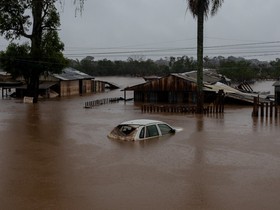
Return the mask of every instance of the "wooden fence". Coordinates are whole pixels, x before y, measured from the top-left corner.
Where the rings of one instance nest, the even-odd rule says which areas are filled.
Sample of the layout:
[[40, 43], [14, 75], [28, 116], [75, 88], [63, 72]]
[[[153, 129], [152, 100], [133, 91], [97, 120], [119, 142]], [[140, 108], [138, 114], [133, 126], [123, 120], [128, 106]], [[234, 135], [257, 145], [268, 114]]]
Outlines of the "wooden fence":
[[105, 99], [100, 99], [91, 101], [85, 102], [85, 104], [84, 108], [93, 108], [93, 107], [102, 105], [107, 104], [116, 103], [120, 101], [122, 99], [120, 98], [103, 98]]
[[279, 114], [280, 108], [276, 103], [271, 101], [272, 102], [261, 102], [260, 104], [258, 97], [255, 97], [254, 99], [254, 103], [253, 107], [252, 116], [257, 117], [259, 116], [264, 117], [273, 117], [277, 118]]
[[[141, 110], [142, 112], [151, 113], [180, 113], [193, 114], [197, 112], [197, 106], [193, 105], [168, 105], [150, 104], [145, 104], [141, 105]], [[204, 114], [217, 113], [224, 113], [224, 106], [220, 104], [212, 104], [205, 106], [203, 110]]]
[[[193, 113], [191, 114], [197, 113], [197, 106], [195, 105], [188, 105], [182, 104], [178, 105], [172, 104], [173, 105], [167, 104], [168, 105], [156, 104], [142, 104], [141, 107], [142, 112], [146, 112], [153, 113], [151, 112], [179, 113]], [[221, 90], [220, 90], [217, 95], [217, 96], [216, 100], [212, 103], [208, 105], [204, 105], [203, 112], [204, 114], [217, 113], [224, 113], [224, 99], [225, 95], [223, 91]]]

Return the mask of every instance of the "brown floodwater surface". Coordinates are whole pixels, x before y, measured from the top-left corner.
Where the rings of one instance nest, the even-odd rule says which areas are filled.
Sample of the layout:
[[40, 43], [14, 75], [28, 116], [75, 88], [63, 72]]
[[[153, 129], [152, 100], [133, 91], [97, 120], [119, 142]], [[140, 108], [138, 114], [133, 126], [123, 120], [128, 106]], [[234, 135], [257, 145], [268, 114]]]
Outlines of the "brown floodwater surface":
[[[24, 104], [18, 100], [0, 100], [0, 199], [1, 209], [99, 209], [165, 209], [169, 210], [202, 209], [216, 210], [280, 209], [280, 133], [279, 128], [280, 118], [251, 118], [252, 107], [226, 106], [224, 114], [212, 115], [149, 114], [143, 112], [131, 101], [99, 106], [92, 109], [83, 108], [85, 102], [100, 98], [124, 96], [122, 91], [116, 90], [112, 92], [42, 101], [37, 104]], [[161, 120], [183, 130], [174, 135], [138, 142], [121, 142], [108, 139], [107, 134], [120, 122], [137, 118], [145, 118]], [[129, 84], [142, 83], [142, 79], [118, 78], [109, 78], [115, 83]]]

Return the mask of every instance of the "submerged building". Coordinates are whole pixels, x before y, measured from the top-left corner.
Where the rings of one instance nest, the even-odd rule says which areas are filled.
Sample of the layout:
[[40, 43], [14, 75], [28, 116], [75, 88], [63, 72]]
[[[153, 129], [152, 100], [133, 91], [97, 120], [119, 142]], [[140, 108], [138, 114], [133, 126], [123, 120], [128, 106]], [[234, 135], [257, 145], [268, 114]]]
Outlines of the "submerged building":
[[[164, 77], [149, 80], [145, 83], [130, 87], [125, 88], [124, 91], [134, 91], [134, 98], [135, 102], [158, 103], [184, 103], [195, 104], [197, 96], [197, 89], [196, 72], [192, 72], [180, 73], [174, 73]], [[207, 96], [205, 93], [205, 102], [211, 102], [215, 96], [217, 92], [211, 90], [211, 88], [207, 88], [205, 85], [210, 85], [219, 82], [227, 82], [226, 78], [219, 75], [212, 71], [208, 70], [204, 72], [204, 90], [209, 89]]]
[[[97, 81], [94, 77], [89, 75], [70, 67], [66, 67], [68, 68], [64, 68], [60, 74], [49, 74], [40, 76], [39, 92], [39, 96], [45, 98], [52, 98], [60, 96], [61, 97], [79, 95], [94, 93], [99, 92], [103, 92], [108, 85], [112, 88], [119, 88], [114, 85], [104, 81]], [[27, 87], [25, 84], [20, 86], [16, 87], [16, 97], [22, 97], [26, 95]], [[23, 77], [18, 79], [24, 82]]]
[[[173, 104], [177, 103], [192, 104], [196, 104], [197, 94], [197, 85], [196, 70], [191, 72], [181, 73], [174, 73], [164, 77], [146, 80], [146, 83], [141, 84], [125, 88], [124, 91], [134, 91], [134, 98], [135, 102], [150, 103], [164, 103]], [[250, 92], [244, 92], [235, 88], [230, 86], [231, 82], [230, 80], [222, 75], [218, 74], [213, 70], [204, 70], [203, 75], [203, 80], [204, 102], [207, 103], [211, 103], [215, 101], [219, 93], [223, 92], [225, 97], [225, 101], [232, 103], [252, 104], [254, 100], [254, 97], [259, 97], [258, 93]], [[259, 100], [267, 100], [261, 98]]]

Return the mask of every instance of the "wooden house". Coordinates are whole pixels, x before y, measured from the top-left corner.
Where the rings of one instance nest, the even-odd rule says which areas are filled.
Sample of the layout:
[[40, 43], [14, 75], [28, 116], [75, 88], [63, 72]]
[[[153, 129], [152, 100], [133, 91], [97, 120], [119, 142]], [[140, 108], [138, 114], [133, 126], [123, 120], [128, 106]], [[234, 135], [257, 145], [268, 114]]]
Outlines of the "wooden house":
[[[39, 92], [40, 96], [46, 98], [50, 98], [58, 96], [64, 97], [65, 96], [69, 96], [86, 94], [96, 92], [101, 92], [105, 90], [105, 83], [101, 81], [95, 81], [93, 77], [77, 70], [70, 67], [66, 67], [68, 68], [64, 68], [60, 74], [42, 75], [40, 78]], [[24, 97], [27, 87], [24, 85], [16, 88], [16, 97]], [[21, 79], [23, 82], [23, 78], [18, 78]]]
[[124, 91], [134, 91], [134, 101], [137, 102], [160, 103], [195, 103], [196, 99], [196, 95], [197, 85], [193, 78], [179, 74], [170, 74], [170, 75], [158, 79], [148, 80], [146, 83], [137, 85], [130, 87], [125, 88]]
[[[68, 68], [64, 68], [60, 74], [46, 74], [40, 76], [39, 93], [39, 97], [48, 98], [53, 98], [58, 96], [62, 97], [67, 96], [80, 95], [87, 94], [91, 93], [104, 92], [106, 88], [113, 89], [120, 88], [116, 85], [105, 81], [94, 80], [94, 77], [93, 77], [75, 69], [70, 67], [66, 67]], [[15, 89], [15, 93], [12, 93], [15, 97], [22, 98], [26, 95], [27, 87], [23, 77], [18, 77], [16, 81], [10, 81], [12, 75], [0, 71], [0, 86], [2, 89], [2, 97], [4, 94], [5, 89], [7, 97], [8, 95], [7, 89], [9, 92], [11, 88]]]
[[[134, 91], [134, 102], [151, 103], [162, 103], [175, 104], [179, 103], [190, 104], [196, 104], [197, 94], [197, 85], [196, 70], [191, 72], [181, 73], [177, 73], [171, 74], [165, 77], [146, 80], [147, 82], [145, 83], [125, 88], [124, 91]], [[241, 103], [252, 104], [257, 94], [253, 93], [244, 93], [237, 89], [230, 86], [230, 80], [223, 76], [218, 74], [212, 70], [204, 70], [203, 75], [203, 80], [204, 102], [207, 103], [213, 103], [217, 98], [220, 91], [224, 92], [225, 100], [228, 102], [234, 101], [234, 103]], [[261, 99], [259, 100], [265, 101], [265, 99]], [[280, 90], [280, 84], [279, 87]], [[279, 94], [280, 97], [280, 91]]]
[[92, 80], [95, 78], [91, 76], [72, 68], [68, 67], [63, 69], [62, 73], [58, 74], [53, 74], [52, 77], [59, 82], [59, 95], [62, 96], [81, 95], [85, 93], [91, 93], [93, 89], [92, 84], [93, 86]]

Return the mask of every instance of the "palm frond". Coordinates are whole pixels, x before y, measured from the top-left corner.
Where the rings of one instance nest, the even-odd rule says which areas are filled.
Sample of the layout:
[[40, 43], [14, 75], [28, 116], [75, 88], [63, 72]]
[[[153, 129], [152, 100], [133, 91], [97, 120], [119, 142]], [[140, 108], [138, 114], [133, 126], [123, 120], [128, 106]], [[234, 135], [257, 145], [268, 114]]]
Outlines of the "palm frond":
[[196, 18], [198, 13], [197, 0], [187, 0], [188, 7], [186, 8], [189, 9], [194, 18]]
[[[209, 11], [212, 16], [216, 14], [218, 10], [221, 6], [224, 1], [225, 0], [186, 0], [188, 5], [187, 8], [188, 11], [189, 9], [194, 18], [196, 18], [198, 14], [199, 10], [199, 8], [202, 8], [204, 13], [205, 18], [207, 18], [209, 13]], [[210, 9], [210, 7], [211, 8], [211, 12]], [[211, 7], [210, 6], [211, 3]]]
[[224, 0], [212, 0], [212, 5], [211, 14], [212, 16], [216, 14], [218, 10], [221, 6]]
[[193, 15], [194, 18], [196, 18], [198, 14], [200, 9], [202, 9], [204, 13], [205, 18], [207, 18], [208, 14], [209, 14], [210, 6], [210, 0], [187, 0], [188, 7], [186, 8], [190, 10], [192, 15]]

